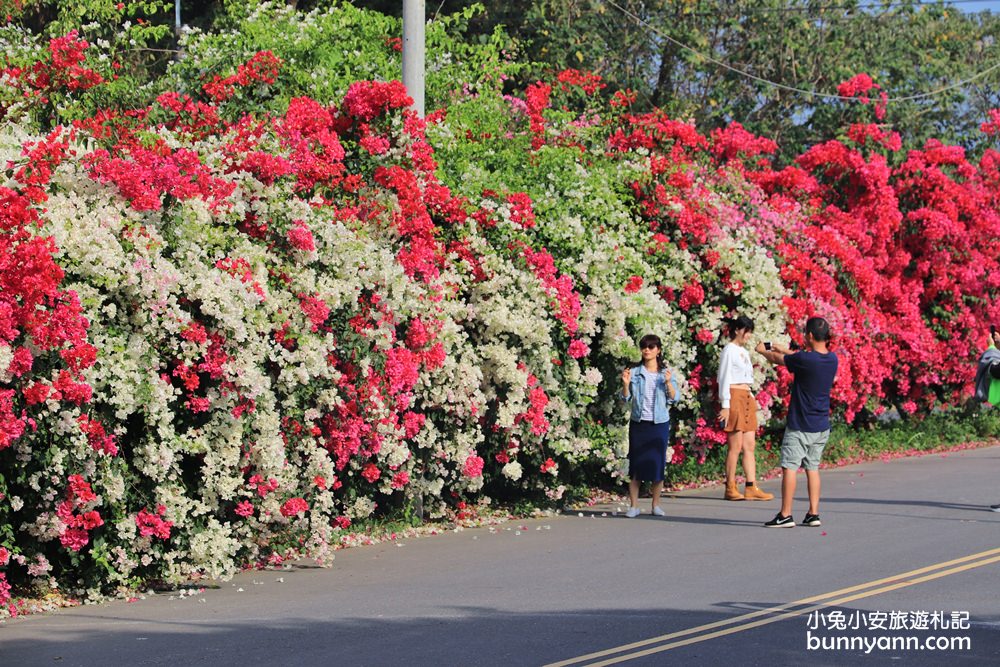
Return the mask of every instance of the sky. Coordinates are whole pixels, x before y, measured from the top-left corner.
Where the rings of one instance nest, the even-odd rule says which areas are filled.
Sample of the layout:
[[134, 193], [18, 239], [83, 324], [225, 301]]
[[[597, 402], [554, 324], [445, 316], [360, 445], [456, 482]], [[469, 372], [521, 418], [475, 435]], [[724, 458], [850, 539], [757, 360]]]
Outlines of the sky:
[[995, 13], [1000, 13], [1000, 0], [979, 0], [977, 1], [957, 3], [956, 2], [955, 7], [964, 12], [969, 12], [976, 13], [982, 11], [988, 10]]
[[[988, 10], [994, 13], [1000, 13], [1000, 0], [951, 0], [946, 3], [951, 5], [963, 12], [972, 13], [976, 13]], [[867, 4], [874, 5], [881, 4], [881, 0], [871, 0], [868, 2], [862, 2], [862, 4]], [[920, 0], [925, 4], [930, 4], [936, 0]]]
[[988, 10], [994, 13], [1000, 13], [1000, 0], [962, 0], [958, 1], [948, 2], [962, 12], [975, 13]]

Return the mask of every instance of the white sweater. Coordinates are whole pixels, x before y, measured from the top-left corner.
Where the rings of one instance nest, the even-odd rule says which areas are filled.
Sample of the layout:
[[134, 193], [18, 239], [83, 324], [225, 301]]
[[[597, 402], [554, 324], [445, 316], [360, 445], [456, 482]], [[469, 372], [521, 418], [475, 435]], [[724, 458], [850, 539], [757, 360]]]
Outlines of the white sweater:
[[722, 407], [727, 410], [730, 406], [730, 387], [735, 384], [741, 384], [752, 385], [754, 380], [753, 370], [748, 351], [744, 348], [730, 341], [723, 349], [720, 360], [717, 379]]

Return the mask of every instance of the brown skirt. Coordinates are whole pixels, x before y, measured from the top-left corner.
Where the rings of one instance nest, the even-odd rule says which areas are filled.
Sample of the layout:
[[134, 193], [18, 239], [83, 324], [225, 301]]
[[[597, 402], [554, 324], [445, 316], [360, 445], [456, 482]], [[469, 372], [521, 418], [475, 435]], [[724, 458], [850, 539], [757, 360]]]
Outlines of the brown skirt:
[[731, 396], [730, 403], [729, 418], [723, 430], [727, 432], [756, 432], [758, 428], [757, 411], [757, 404], [755, 398], [749, 390], [740, 388], [732, 388], [730, 392]]

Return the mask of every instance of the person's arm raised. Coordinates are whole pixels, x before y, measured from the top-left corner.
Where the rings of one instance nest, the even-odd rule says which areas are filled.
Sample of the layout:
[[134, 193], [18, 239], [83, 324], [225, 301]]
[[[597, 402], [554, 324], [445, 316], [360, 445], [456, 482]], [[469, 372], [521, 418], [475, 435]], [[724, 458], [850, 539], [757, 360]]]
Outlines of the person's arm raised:
[[780, 349], [776, 349], [766, 350], [763, 341], [756, 346], [755, 351], [759, 353], [771, 364], [785, 366], [785, 355], [791, 352], [783, 347], [772, 344], [772, 348], [782, 348]]
[[631, 399], [630, 392], [631, 375], [632, 373], [631, 369], [627, 368], [622, 373], [623, 388], [620, 396], [624, 401], [628, 401]]

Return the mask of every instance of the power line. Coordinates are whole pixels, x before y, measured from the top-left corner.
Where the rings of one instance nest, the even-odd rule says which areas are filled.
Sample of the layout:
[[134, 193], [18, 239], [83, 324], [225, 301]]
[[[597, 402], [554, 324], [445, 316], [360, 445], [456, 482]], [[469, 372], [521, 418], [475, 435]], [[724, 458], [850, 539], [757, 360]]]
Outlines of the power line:
[[[751, 6], [739, 8], [742, 13], [747, 14], [782, 13], [814, 13], [841, 10], [851, 12], [867, 12], [902, 7], [939, 7], [945, 9], [950, 8], [954, 5], [970, 3], [981, 3], [985, 0], [932, 0], [928, 1], [875, 3], [865, 5], [860, 2], [852, 4], [832, 4], [813, 6], [801, 6], [767, 7]], [[686, 12], [686, 15], [703, 16], [713, 16], [717, 12], [704, 11]]]
[[[893, 3], [880, 5], [858, 6], [827, 6], [818, 8], [802, 7], [771, 8], [753, 6], [739, 9], [740, 13], [739, 18], [748, 22], [770, 19], [775, 17], [788, 19], [799, 18], [806, 21], [821, 22], [827, 25], [847, 24], [865, 20], [879, 20], [885, 17], [896, 18], [908, 18], [908, 14], [897, 11], [897, 8], [918, 8], [918, 15], [924, 6], [956, 11], [960, 16], [978, 19], [978, 13], [964, 13], [950, 5], [946, 5], [936, 2], [926, 3]], [[699, 11], [687, 13], [685, 17], [709, 18], [718, 16], [718, 12]], [[981, 2], [984, 0], [952, 0], [952, 2]], [[988, 16], [1000, 19], [1000, 15], [987, 11]]]
[[[856, 100], [856, 97], [850, 97], [837, 94], [823, 93], [802, 89], [766, 79], [732, 66], [711, 56], [704, 54], [664, 33], [640, 17], [619, 5], [613, 0], [606, 0], [607, 3], [654, 33], [681, 48], [727, 70], [739, 75], [773, 87], [822, 99], [848, 100]], [[1000, 61], [990, 67], [965, 80], [924, 93], [906, 96], [887, 98], [886, 102], [909, 101], [933, 96], [971, 83], [1000, 68]]]

